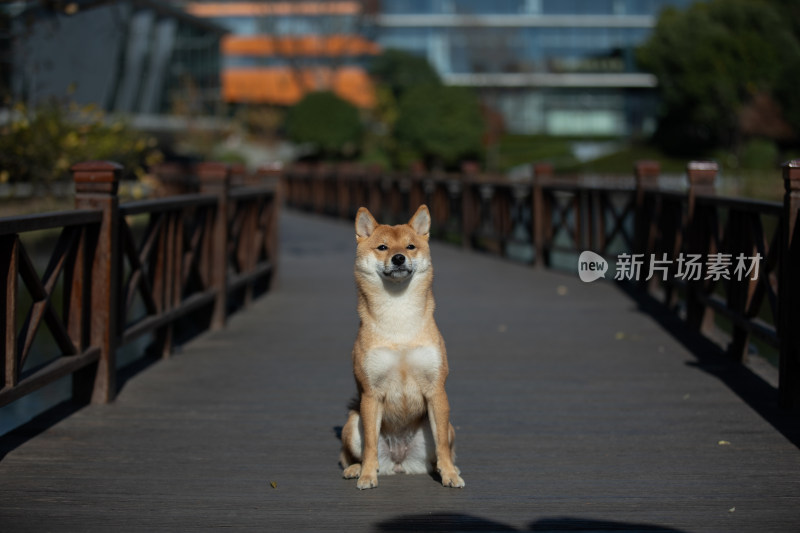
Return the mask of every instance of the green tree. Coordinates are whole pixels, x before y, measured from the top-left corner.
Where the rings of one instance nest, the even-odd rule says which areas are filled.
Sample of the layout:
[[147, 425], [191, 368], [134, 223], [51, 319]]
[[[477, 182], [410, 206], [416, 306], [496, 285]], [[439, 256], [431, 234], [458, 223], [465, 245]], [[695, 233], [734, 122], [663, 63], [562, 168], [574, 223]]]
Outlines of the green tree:
[[638, 56], [641, 66], [657, 76], [662, 100], [662, 112], [656, 139], [668, 152], [689, 154], [704, 151], [713, 147], [738, 145], [742, 140], [740, 118], [743, 109], [757, 99], [775, 102], [793, 133], [800, 131], [800, 101], [794, 96], [800, 83], [800, 44], [793, 29], [773, 4], [765, 0], [711, 0], [694, 4], [686, 10], [667, 9], [662, 13], [650, 38], [640, 49]]
[[370, 114], [370, 126], [365, 149], [365, 161], [382, 164], [389, 159], [396, 168], [407, 168], [416, 162], [423, 162], [430, 168], [456, 168], [463, 159], [482, 159], [483, 153], [482, 139], [485, 132], [484, 118], [477, 97], [468, 89], [444, 86], [438, 74], [425, 58], [404, 51], [389, 49], [374, 59], [370, 67], [370, 72], [377, 82], [377, 104]]
[[373, 60], [370, 66], [370, 73], [380, 84], [390, 88], [395, 98], [399, 100], [408, 89], [421, 85], [440, 85], [441, 81], [438, 74], [425, 58], [404, 51], [393, 49], [387, 49]]
[[396, 141], [394, 137], [394, 129], [398, 116], [398, 105], [393, 93], [388, 86], [381, 84], [375, 84], [375, 106], [366, 114], [367, 125], [362, 148], [361, 163], [372, 166], [376, 165], [384, 169], [392, 168], [392, 156], [396, 151]]
[[398, 146], [396, 161], [399, 166], [407, 166], [416, 160], [423, 159], [429, 167], [456, 167], [462, 159], [480, 159], [482, 152], [482, 138], [484, 131], [484, 122], [478, 99], [472, 92], [464, 88], [427, 84], [408, 88], [399, 103], [398, 118], [395, 127], [395, 135]]
[[363, 133], [363, 128], [358, 110], [351, 104], [330, 92], [313, 92], [308, 94], [299, 102], [288, 110], [286, 121], [286, 130], [290, 139], [299, 143], [309, 143], [314, 145], [318, 156], [325, 158], [333, 158], [350, 157], [356, 153]]

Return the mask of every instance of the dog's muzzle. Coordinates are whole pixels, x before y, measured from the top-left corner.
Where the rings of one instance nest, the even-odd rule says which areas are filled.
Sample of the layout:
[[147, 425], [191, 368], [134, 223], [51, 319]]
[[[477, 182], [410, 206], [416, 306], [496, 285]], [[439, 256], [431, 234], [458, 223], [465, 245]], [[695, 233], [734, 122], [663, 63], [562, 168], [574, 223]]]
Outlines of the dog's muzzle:
[[412, 272], [411, 264], [403, 254], [395, 254], [391, 259], [391, 265], [384, 268], [383, 274], [387, 277], [398, 280], [408, 277]]

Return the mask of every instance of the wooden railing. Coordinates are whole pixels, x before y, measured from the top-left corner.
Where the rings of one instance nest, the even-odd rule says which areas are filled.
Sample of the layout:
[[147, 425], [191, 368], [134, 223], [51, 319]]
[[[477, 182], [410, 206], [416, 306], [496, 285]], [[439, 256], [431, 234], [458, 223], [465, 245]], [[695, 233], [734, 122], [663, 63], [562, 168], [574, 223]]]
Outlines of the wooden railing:
[[[277, 255], [277, 186], [261, 175], [232, 189], [235, 169], [220, 163], [203, 163], [194, 168], [194, 176], [183, 175], [185, 190], [200, 189], [196, 192], [120, 205], [117, 193], [122, 167], [111, 162], [87, 162], [73, 166], [76, 211], [0, 219], [0, 274], [4, 281], [1, 334], [4, 352], [0, 401], [1, 407], [60, 378], [73, 375], [73, 397], [94, 402], [110, 402], [116, 394], [117, 349], [144, 334], [152, 333], [158, 353], [169, 354], [177, 340], [205, 328], [222, 328], [231, 309], [249, 302], [253, 295], [268, 288]], [[46, 229], [61, 230], [44, 273], [40, 276], [19, 234]], [[47, 325], [57, 348], [53, 357], [33, 368], [26, 364], [42, 321]], [[24, 285], [33, 303], [22, 317], [19, 295]], [[62, 303], [59, 307], [53, 297], [57, 289]]]
[[[640, 263], [640, 273], [627, 279], [652, 294], [681, 316], [687, 326], [708, 335], [716, 332], [715, 324], [727, 322], [729, 333], [726, 350], [734, 359], [744, 360], [751, 337], [779, 350], [779, 402], [785, 407], [800, 407], [800, 277], [800, 247], [796, 230], [800, 205], [800, 160], [786, 164], [783, 174], [786, 190], [784, 204], [716, 196], [713, 184], [718, 171], [715, 163], [693, 162], [687, 166], [687, 190], [659, 188], [659, 166], [653, 162], [639, 162], [632, 177], [605, 179], [581, 177], [556, 178], [548, 164], [535, 165], [532, 180], [511, 182], [503, 178], [476, 174], [455, 175], [386, 173], [352, 166], [294, 166], [285, 173], [286, 197], [292, 207], [351, 219], [361, 205], [367, 206], [380, 221], [400, 224], [420, 203], [428, 203], [434, 219], [432, 236], [468, 247], [525, 261], [539, 267], [563, 267], [578, 272], [577, 255], [587, 249], [618, 263], [620, 258]], [[741, 277], [736, 269], [739, 256], [757, 264], [758, 272]], [[686, 260], [702, 258], [700, 269], [692, 276], [679, 276]], [[708, 263], [709, 258], [729, 262], [726, 276], [716, 274]]]

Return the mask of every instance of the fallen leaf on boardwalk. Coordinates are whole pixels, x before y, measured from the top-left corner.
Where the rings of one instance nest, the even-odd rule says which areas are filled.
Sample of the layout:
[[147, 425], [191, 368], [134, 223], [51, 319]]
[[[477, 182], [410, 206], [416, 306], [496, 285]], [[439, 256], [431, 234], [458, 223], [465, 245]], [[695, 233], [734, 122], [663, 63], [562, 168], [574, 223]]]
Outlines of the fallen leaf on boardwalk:
[[617, 340], [621, 340], [625, 338], [625, 334], [622, 332], [617, 332], [615, 335], [615, 339]]
[[567, 287], [563, 285], [559, 285], [556, 290], [558, 295], [563, 296], [567, 294], [568, 293], [568, 289]]
[[718, 443], [718, 445], [723, 446], [732, 444], [728, 441], [724, 440], [720, 440]]
[[692, 396], [688, 393], [683, 396], [684, 401], [685, 400], [687, 400]]
[[271, 483], [270, 481], [270, 486], [274, 489], [278, 488], [277, 487], [277, 482], [273, 481]]
[[734, 513], [736, 509], [735, 507], [731, 507], [733, 508], [729, 509], [729, 512], [733, 513], [733, 511]]
[[503, 333], [507, 331], [507, 326], [503, 324], [502, 324], [498, 326], [498, 332]]

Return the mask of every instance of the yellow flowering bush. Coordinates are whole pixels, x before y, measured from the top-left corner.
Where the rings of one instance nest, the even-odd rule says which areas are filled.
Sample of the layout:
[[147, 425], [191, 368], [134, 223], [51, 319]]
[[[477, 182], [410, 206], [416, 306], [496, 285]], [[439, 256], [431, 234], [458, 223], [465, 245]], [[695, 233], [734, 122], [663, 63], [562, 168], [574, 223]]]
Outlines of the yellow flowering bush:
[[54, 101], [34, 108], [21, 103], [14, 104], [6, 122], [0, 125], [0, 182], [27, 182], [45, 186], [57, 180], [67, 178], [70, 165], [87, 160], [112, 160], [124, 165], [128, 178], [141, 177], [147, 167], [160, 161], [163, 155], [158, 151], [156, 140], [134, 131], [122, 119], [110, 119], [94, 105], [62, 104]]

